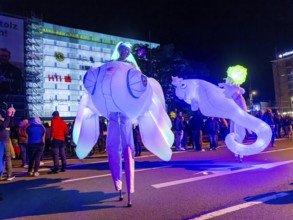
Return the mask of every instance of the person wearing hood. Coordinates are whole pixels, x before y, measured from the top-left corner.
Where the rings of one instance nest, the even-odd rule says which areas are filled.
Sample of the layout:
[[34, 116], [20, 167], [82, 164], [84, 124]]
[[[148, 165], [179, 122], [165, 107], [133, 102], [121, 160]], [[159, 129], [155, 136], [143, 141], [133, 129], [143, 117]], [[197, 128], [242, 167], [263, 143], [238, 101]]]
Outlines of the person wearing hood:
[[29, 121], [29, 125], [26, 129], [26, 133], [28, 138], [28, 154], [29, 160], [28, 175], [31, 176], [35, 176], [35, 177], [39, 176], [39, 172], [38, 172], [40, 164], [41, 157], [43, 153], [44, 149], [45, 139], [45, 127], [43, 126], [41, 121], [39, 117], [34, 117]]

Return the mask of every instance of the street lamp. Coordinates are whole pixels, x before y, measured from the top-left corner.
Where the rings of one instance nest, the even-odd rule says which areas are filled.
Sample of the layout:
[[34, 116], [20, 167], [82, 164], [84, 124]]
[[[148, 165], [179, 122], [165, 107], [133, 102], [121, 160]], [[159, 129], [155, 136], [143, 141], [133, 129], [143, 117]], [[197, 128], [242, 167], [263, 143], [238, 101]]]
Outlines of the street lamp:
[[253, 113], [253, 96], [257, 94], [256, 91], [252, 91], [249, 95], [250, 104], [250, 108]]

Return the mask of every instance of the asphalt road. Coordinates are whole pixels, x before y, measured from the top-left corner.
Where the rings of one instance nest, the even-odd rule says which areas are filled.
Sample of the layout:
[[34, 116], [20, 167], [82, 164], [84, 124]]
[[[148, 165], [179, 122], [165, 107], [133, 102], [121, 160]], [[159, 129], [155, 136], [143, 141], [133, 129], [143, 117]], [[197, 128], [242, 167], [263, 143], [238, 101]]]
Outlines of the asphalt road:
[[170, 161], [166, 162], [145, 151], [142, 157], [136, 158], [135, 191], [132, 195], [133, 208], [127, 207], [127, 201], [118, 201], [118, 194], [114, 189], [106, 157], [101, 155], [87, 158], [83, 160], [73, 159], [68, 160], [68, 169], [65, 173], [47, 174], [53, 163], [49, 160], [45, 161], [45, 165], [41, 170], [40, 177], [28, 177], [24, 168], [14, 168], [17, 176], [13, 181], [0, 181], [0, 219], [39, 219], [44, 220], [55, 219], [104, 219], [108, 220], [117, 219], [154, 219], [158, 220], [193, 219], [240, 220], [244, 219], [287, 220], [293, 220], [293, 139], [277, 139], [275, 148], [269, 147], [261, 154], [245, 157], [242, 163], [236, 162], [232, 153], [224, 145], [216, 151], [210, 151], [196, 152], [191, 150], [183, 152], [174, 152]]

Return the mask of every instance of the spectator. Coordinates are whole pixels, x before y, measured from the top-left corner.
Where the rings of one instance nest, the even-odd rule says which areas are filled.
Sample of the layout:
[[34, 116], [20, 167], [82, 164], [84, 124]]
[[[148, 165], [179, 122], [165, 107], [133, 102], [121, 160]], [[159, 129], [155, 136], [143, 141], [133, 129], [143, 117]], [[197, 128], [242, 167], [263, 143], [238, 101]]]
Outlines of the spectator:
[[72, 135], [73, 127], [71, 122], [70, 121], [67, 125], [68, 129], [68, 132], [65, 136], [65, 142], [68, 153], [69, 152], [71, 151]]
[[20, 148], [18, 142], [18, 126], [14, 126], [10, 128], [10, 138], [12, 147], [14, 152], [14, 156], [11, 158], [20, 159], [20, 155], [21, 153]]
[[290, 135], [292, 139], [292, 122], [293, 120], [291, 116], [287, 114], [284, 119], [284, 120], [285, 136], [289, 138], [290, 138]]
[[264, 110], [260, 110], [255, 116], [256, 117], [262, 120], [263, 120], [264, 112]]
[[61, 158], [61, 159], [62, 169], [61, 167], [61, 172], [65, 172], [66, 171], [66, 167], [67, 161], [66, 163], [65, 144], [65, 136], [68, 132], [68, 128], [65, 122], [60, 118], [59, 113], [58, 111], [54, 111], [52, 115], [53, 117], [52, 121], [51, 122], [51, 131], [52, 151], [54, 165], [51, 173], [55, 174], [59, 172], [59, 154]]
[[46, 130], [45, 143], [45, 151], [49, 152], [51, 149], [51, 129], [49, 125], [50, 124], [46, 122], [45, 124], [44, 122], [44, 126]]
[[133, 130], [134, 139], [135, 151], [135, 157], [139, 157], [141, 156], [142, 148], [142, 141], [139, 129], [139, 126], [137, 125], [136, 124]]
[[39, 117], [34, 117], [30, 120], [29, 124], [26, 129], [26, 133], [28, 138], [28, 154], [29, 160], [28, 175], [31, 176], [35, 176], [35, 177], [39, 176], [39, 172], [38, 172], [45, 145], [45, 127], [43, 126], [41, 121]]
[[22, 167], [27, 168], [28, 166], [28, 157], [27, 150], [28, 138], [26, 133], [26, 129], [29, 124], [28, 121], [28, 119], [22, 119], [24, 120], [20, 121], [18, 131], [18, 142], [21, 149], [21, 153]]
[[18, 139], [11, 139], [11, 143], [13, 147], [15, 154], [15, 159], [20, 159], [21, 155], [21, 151], [18, 143]]
[[182, 116], [182, 121], [183, 127], [182, 131], [183, 131], [181, 142], [181, 146], [185, 151], [187, 148], [187, 139], [189, 131], [189, 125], [187, 121], [186, 121], [184, 116]]
[[275, 134], [276, 138], [281, 138], [281, 128], [282, 116], [278, 113], [280, 112], [276, 111], [273, 118], [275, 126]]
[[105, 153], [106, 151], [106, 144], [107, 130], [107, 126], [105, 121], [106, 119], [102, 117], [101, 116], [99, 120], [100, 134], [98, 140], [98, 145], [100, 154], [101, 153]]
[[271, 128], [272, 132], [271, 145], [271, 147], [274, 147], [275, 135], [275, 130], [274, 119], [272, 111], [270, 108], [267, 108], [265, 113], [264, 114], [262, 118], [262, 120], [268, 124]]
[[182, 112], [178, 112], [176, 117], [174, 121], [175, 137], [175, 150], [177, 151], [181, 151], [186, 150], [181, 147], [181, 142], [183, 134], [183, 125], [182, 116]]
[[202, 132], [204, 124], [203, 120], [203, 116], [200, 111], [200, 110], [196, 111], [195, 111], [192, 117], [189, 122], [189, 126], [191, 131], [192, 147], [194, 149], [197, 151], [201, 151], [202, 150], [202, 146], [203, 140], [202, 141], [203, 132]]
[[213, 117], [209, 117], [206, 122], [206, 127], [209, 138], [210, 146], [210, 150], [216, 150], [217, 146], [218, 133], [219, 129], [219, 123], [217, 119]]
[[225, 138], [228, 133], [228, 123], [226, 119], [224, 118], [219, 118], [220, 131], [219, 134], [219, 139], [224, 140], [225, 140]]
[[0, 167], [1, 177], [2, 177], [4, 166], [3, 168], [4, 162], [5, 159], [5, 166], [7, 174], [7, 179], [5, 180], [9, 181], [13, 180], [16, 176], [13, 176], [11, 156], [10, 139], [10, 132], [9, 128], [11, 127], [13, 123], [13, 119], [15, 111], [14, 107], [10, 107], [7, 111], [6, 113], [6, 117], [4, 118], [3, 119], [1, 115], [0, 126]]

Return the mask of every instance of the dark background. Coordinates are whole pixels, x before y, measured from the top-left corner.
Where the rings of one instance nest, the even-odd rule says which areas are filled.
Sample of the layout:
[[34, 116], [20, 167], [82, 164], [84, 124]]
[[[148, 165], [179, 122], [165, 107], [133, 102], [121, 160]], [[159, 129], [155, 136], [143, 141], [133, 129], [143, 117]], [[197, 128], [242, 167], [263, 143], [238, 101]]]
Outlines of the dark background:
[[258, 91], [254, 99], [260, 101], [274, 101], [274, 95], [273, 78], [271, 61], [275, 59], [277, 54], [293, 49], [292, 45], [293, 29], [293, 1], [287, 0], [188, 0], [149, 1], [139, 0], [120, 1], [106, 0], [102, 1], [86, 0], [81, 1], [55, 0], [46, 1], [38, 0], [2, 0], [0, 6], [1, 11], [22, 16], [29, 16], [33, 15], [41, 19], [45, 22], [108, 34], [148, 41], [156, 42], [162, 45], [172, 43], [177, 51], [181, 51], [187, 59], [206, 63], [212, 74], [224, 78], [228, 67], [238, 64], [242, 65], [248, 69], [248, 80], [244, 86], [248, 94], [250, 89]]

